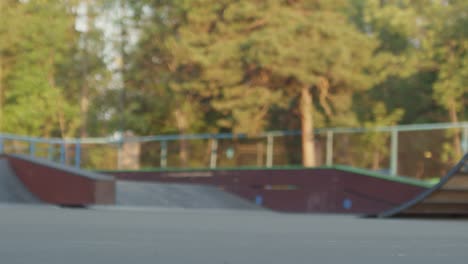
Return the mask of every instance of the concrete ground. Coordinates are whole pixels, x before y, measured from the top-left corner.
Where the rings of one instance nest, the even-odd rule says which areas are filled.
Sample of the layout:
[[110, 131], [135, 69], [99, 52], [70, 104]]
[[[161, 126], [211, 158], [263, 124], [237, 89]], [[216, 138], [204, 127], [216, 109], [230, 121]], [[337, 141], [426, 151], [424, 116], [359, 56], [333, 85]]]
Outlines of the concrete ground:
[[3, 158], [0, 158], [0, 203], [28, 203], [37, 204], [41, 202], [33, 195], [29, 192], [23, 184], [17, 177], [10, 166], [7, 160]]
[[252, 263], [260, 264], [333, 263], [451, 263], [468, 263], [468, 220], [402, 220], [362, 219], [351, 216], [280, 214], [267, 211], [202, 209], [169, 209], [125, 207], [84, 209], [66, 209], [49, 206], [15, 205], [0, 205], [0, 263], [61, 263], [110, 263], [114, 264], [143, 263], [186, 263], [217, 264]]
[[147, 182], [125, 181], [116, 181], [116, 204], [123, 206], [153, 206], [171, 208], [189, 208], [206, 209], [210, 208], [225, 209], [245, 209], [259, 210], [264, 209], [242, 198], [229, 193], [215, 187], [193, 184], [156, 183]]

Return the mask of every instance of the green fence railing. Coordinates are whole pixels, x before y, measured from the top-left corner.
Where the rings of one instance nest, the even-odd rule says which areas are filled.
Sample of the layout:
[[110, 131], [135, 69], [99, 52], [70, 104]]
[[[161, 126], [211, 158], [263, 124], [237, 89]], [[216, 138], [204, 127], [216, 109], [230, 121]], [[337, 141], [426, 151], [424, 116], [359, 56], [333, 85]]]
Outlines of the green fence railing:
[[[74, 138], [70, 139], [29, 137], [7, 134], [0, 134], [0, 153], [20, 153], [50, 160], [73, 166], [89, 169], [187, 168], [259, 167], [300, 166], [302, 161], [301, 142], [301, 131], [271, 131], [254, 136], [242, 134], [208, 134], [137, 136], [116, 134], [110, 137], [96, 138]], [[317, 166], [345, 165], [387, 172], [391, 175], [405, 175], [421, 178], [435, 177], [444, 174], [457, 158], [468, 151], [468, 122], [448, 123], [405, 125], [369, 128], [325, 128], [315, 130]]]

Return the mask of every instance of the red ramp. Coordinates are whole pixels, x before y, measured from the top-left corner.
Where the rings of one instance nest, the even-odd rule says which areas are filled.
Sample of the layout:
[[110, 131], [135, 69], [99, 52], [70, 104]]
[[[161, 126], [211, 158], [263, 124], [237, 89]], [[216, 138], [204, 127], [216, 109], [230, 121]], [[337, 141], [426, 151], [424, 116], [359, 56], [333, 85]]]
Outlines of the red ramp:
[[285, 168], [257, 169], [253, 168], [241, 169], [161, 170], [133, 171], [107, 171], [103, 173], [114, 175], [119, 180], [161, 183], [193, 184], [214, 186], [239, 196], [245, 199], [272, 210], [283, 212], [374, 214], [388, 210], [409, 200], [433, 186], [433, 184], [408, 178], [389, 176], [364, 170], [340, 166], [321, 168]]
[[26, 196], [30, 198], [18, 202], [29, 202], [33, 199], [47, 203], [68, 206], [83, 206], [97, 204], [115, 204], [115, 181], [113, 177], [85, 171], [43, 160], [20, 155], [10, 155], [0, 157], [4, 165], [1, 169], [2, 178], [7, 179], [2, 184], [10, 184], [15, 183], [15, 188], [4, 188], [4, 197], [8, 191], [10, 201], [18, 198], [13, 197], [20, 197], [10, 192], [20, 190], [21, 196], [24, 197], [26, 192], [31, 192]]
[[8, 161], [5, 157], [0, 157], [0, 203], [18, 203], [37, 204], [41, 202], [38, 198], [33, 195], [16, 175], [10, 165]]

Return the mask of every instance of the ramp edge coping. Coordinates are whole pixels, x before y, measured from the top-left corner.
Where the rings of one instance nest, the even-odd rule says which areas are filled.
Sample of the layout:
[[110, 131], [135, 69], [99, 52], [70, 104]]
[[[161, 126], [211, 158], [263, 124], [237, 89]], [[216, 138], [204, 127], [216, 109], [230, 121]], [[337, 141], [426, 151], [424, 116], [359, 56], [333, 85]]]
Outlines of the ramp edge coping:
[[73, 167], [60, 164], [43, 159], [30, 157], [28, 156], [16, 154], [2, 154], [2, 156], [7, 157], [11, 157], [29, 162], [43, 166], [55, 169], [62, 171], [80, 176], [94, 180], [110, 181], [114, 181], [115, 177], [108, 175], [106, 175], [95, 172], [79, 169]]

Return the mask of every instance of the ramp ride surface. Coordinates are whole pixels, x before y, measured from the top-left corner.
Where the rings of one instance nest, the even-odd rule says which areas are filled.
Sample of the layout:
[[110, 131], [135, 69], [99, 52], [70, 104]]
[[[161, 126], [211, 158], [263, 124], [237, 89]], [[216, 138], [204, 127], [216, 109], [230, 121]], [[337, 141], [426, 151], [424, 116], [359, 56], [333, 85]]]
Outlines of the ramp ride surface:
[[0, 158], [5, 159], [11, 168], [10, 172], [13, 172], [29, 191], [45, 203], [66, 206], [84, 206], [98, 204], [114, 204], [115, 200], [115, 179], [112, 177], [98, 174], [59, 164], [43, 159], [23, 155], [13, 154], [3, 154]]
[[121, 180], [116, 182], [116, 205], [125, 206], [151, 206], [173, 208], [223, 209], [261, 209], [263, 208], [246, 200], [212, 186], [207, 186], [194, 184], [159, 183], [124, 181]]
[[44, 203], [64, 205], [94, 205], [98, 204], [113, 205], [129, 206], [187, 208], [194, 208], [207, 209], [211, 208], [222, 209], [261, 209], [261, 207], [241, 198], [213, 186], [206, 186], [195, 184], [163, 184], [144, 182], [115, 181], [113, 177], [98, 174], [26, 156], [12, 154], [0, 156], [0, 203], [14, 203], [35, 204]]
[[451, 216], [459, 216], [468, 217], [468, 152], [456, 166], [451, 169], [435, 186], [423, 192], [411, 200], [401, 205], [377, 215], [377, 217], [410, 216], [434, 216], [438, 217]]
[[233, 168], [205, 169], [159, 170], [103, 171], [123, 181], [140, 182], [183, 184], [190, 184], [208, 186], [230, 193], [268, 209], [281, 212], [310, 213], [376, 214], [390, 209], [412, 199], [419, 194], [432, 187], [434, 183], [401, 177], [391, 176], [359, 169], [341, 166], [333, 167], [306, 168], [298, 167], [258, 168]]
[[42, 202], [30, 192], [17, 176], [14, 172], [6, 158], [0, 158], [0, 203], [17, 203], [38, 204]]

